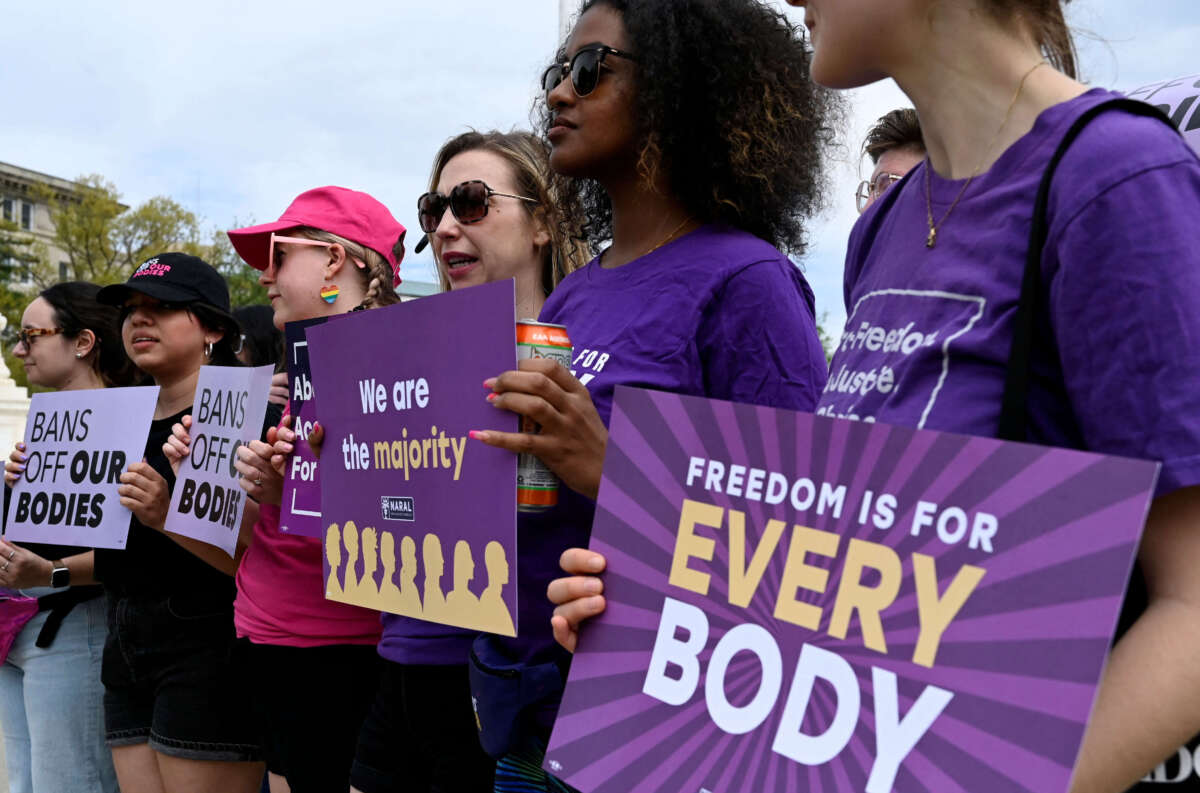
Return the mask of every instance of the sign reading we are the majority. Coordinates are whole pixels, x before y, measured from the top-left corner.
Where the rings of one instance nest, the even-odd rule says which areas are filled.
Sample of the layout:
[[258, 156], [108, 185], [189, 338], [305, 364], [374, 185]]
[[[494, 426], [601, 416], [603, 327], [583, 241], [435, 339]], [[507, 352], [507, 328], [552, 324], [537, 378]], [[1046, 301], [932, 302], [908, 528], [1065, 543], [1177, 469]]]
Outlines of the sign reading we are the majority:
[[420, 619], [511, 636], [516, 635], [516, 455], [469, 438], [470, 430], [517, 431], [518, 416], [491, 406], [482, 381], [516, 367], [514, 283], [506, 280], [351, 315], [306, 331], [314, 392], [321, 394], [316, 409], [325, 434], [320, 467], [321, 514], [324, 528], [326, 598]]
[[621, 387], [616, 397], [591, 546], [607, 557], [605, 615], [584, 626], [544, 766], [584, 793], [813, 791], [822, 793], [943, 791], [1065, 793], [1119, 612], [1159, 464], [986, 439], [831, 418]]
[[234, 557], [245, 507], [245, 494], [239, 483], [240, 474], [235, 467], [237, 447], [260, 438], [274, 368], [268, 365], [254, 368], [217, 366], [205, 366], [200, 369], [192, 410], [190, 454], [180, 463], [165, 526], [166, 530], [217, 546]]
[[39, 393], [33, 396], [25, 429], [25, 469], [12, 490], [5, 535], [11, 541], [122, 549], [126, 545], [131, 513], [119, 503], [119, 478], [131, 462], [141, 461], [160, 389], [156, 386]]

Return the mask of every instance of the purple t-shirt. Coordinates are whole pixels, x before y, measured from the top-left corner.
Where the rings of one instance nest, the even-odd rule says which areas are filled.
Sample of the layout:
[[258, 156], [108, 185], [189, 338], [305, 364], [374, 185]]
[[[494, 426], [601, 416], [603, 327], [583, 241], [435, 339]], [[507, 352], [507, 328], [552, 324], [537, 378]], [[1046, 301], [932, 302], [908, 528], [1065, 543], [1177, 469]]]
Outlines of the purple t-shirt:
[[[744, 232], [724, 227], [705, 226], [623, 266], [607, 270], [596, 259], [564, 280], [549, 298], [540, 315], [541, 321], [565, 325], [574, 347], [573, 373], [587, 388], [603, 422], [608, 425], [615, 386], [627, 385], [800, 410], [813, 410], [826, 376], [825, 358], [816, 331], [812, 292], [798, 269], [772, 245]], [[545, 595], [549, 581], [562, 575], [558, 562], [563, 549], [587, 545], [595, 503], [562, 486], [557, 507], [541, 514], [520, 513], [518, 522], [520, 635], [514, 640], [485, 634], [475, 645], [482, 660], [493, 665], [545, 663], [562, 657], [563, 652], [553, 640], [549, 622], [554, 608]]]
[[[1097, 117], [1071, 146], [1055, 173], [1048, 209], [1049, 233], [1044, 252], [1037, 336], [1052, 340], [1057, 355], [1035, 347], [1028, 410], [1030, 437], [1034, 442], [1162, 461], [1157, 494], [1200, 483], [1200, 255], [1195, 230], [1200, 219], [1200, 163], [1181, 138], [1162, 122], [1113, 110]], [[859, 219], [850, 238], [845, 275], [846, 324], [817, 413], [985, 436], [995, 436], [1035, 196], [1045, 167], [1068, 128], [1083, 111], [1116, 94], [1095, 90], [1042, 112], [1032, 129], [971, 184], [941, 227], [934, 249], [924, 247], [928, 232], [923, 163]], [[1173, 755], [1132, 790], [1159, 790], [1157, 783], [1176, 782], [1172, 790], [1200, 790], [1200, 779], [1186, 771], [1198, 742], [1192, 739], [1186, 764]], [[930, 173], [933, 217], [941, 219], [963, 186]], [[1138, 574], [1126, 599], [1122, 623], [1126, 626], [1145, 609], [1145, 589]]]
[[[1053, 340], [1058, 355], [1035, 355], [1028, 410], [1031, 440], [1046, 444], [1163, 461], [1158, 494], [1200, 482], [1200, 256], [1195, 230], [1200, 218], [1200, 162], [1175, 132], [1157, 120], [1111, 111], [1093, 120], [1067, 152], [1055, 175], [1049, 201], [1049, 236], [1043, 255], [1043, 290], [1038, 335]], [[1042, 112], [1032, 129], [971, 184], [939, 230], [935, 248], [928, 250], [924, 163], [860, 218], [850, 238], [845, 273], [846, 322], [817, 413], [983, 436], [995, 436], [1036, 190], [1049, 160], [1070, 124], [1086, 109], [1117, 94], [1094, 90]], [[933, 217], [941, 220], [964, 184], [930, 174]]]

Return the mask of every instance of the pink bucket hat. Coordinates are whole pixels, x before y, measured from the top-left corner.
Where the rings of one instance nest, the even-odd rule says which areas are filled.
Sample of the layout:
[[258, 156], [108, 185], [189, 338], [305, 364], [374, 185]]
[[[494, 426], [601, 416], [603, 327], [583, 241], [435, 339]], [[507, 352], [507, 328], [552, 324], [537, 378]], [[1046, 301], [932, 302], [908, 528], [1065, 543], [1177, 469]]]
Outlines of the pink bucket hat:
[[270, 234], [300, 227], [310, 227], [334, 234], [362, 245], [380, 254], [391, 266], [393, 273], [393, 287], [400, 284], [399, 261], [392, 252], [395, 244], [404, 237], [406, 230], [383, 204], [368, 194], [335, 186], [326, 186], [309, 190], [299, 195], [276, 221], [227, 232], [233, 246], [243, 260], [255, 269], [265, 270], [268, 264]]

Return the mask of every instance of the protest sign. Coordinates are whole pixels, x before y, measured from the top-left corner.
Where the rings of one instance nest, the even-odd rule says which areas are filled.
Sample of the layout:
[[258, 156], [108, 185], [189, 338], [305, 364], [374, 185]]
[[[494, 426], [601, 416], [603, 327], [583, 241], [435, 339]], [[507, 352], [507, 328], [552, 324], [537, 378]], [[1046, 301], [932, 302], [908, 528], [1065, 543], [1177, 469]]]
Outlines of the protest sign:
[[12, 490], [5, 536], [7, 540], [100, 548], [125, 548], [131, 513], [119, 503], [119, 478], [130, 463], [142, 460], [160, 388], [150, 387], [95, 389], [34, 394], [25, 428], [26, 468]]
[[281, 502], [280, 532], [317, 538], [322, 535], [321, 507], [318, 460], [307, 444], [307, 439], [315, 421], [316, 413], [315, 392], [312, 384], [306, 329], [327, 322], [328, 316], [314, 319], [290, 322], [285, 325], [286, 358], [289, 387], [289, 413], [292, 417], [292, 426], [299, 438], [287, 462]]
[[218, 546], [234, 557], [245, 505], [245, 494], [239, 483], [239, 474], [234, 466], [237, 447], [260, 438], [273, 371], [273, 366], [252, 367], [203, 366], [200, 371], [192, 409], [191, 442], [190, 454], [182, 461], [178, 471], [165, 527], [168, 531]]
[[1130, 91], [1128, 96], [1133, 99], [1141, 100], [1158, 107], [1168, 116], [1194, 150], [1200, 153], [1200, 90], [1200, 74], [1194, 74], [1189, 76], [1152, 83]]
[[584, 626], [546, 758], [546, 768], [586, 793], [809, 790], [830, 793], [1066, 792], [1120, 608], [1159, 464], [819, 416], [620, 387], [616, 397], [591, 546], [607, 557], [605, 615]]
[[468, 438], [471, 430], [517, 431], [518, 416], [489, 405], [483, 380], [516, 367], [514, 284], [506, 280], [363, 312], [306, 331], [313, 382], [320, 396], [318, 417], [326, 432], [321, 463], [321, 512], [325, 528], [326, 597], [434, 622], [515, 636], [517, 608], [515, 579], [516, 557], [516, 455]]

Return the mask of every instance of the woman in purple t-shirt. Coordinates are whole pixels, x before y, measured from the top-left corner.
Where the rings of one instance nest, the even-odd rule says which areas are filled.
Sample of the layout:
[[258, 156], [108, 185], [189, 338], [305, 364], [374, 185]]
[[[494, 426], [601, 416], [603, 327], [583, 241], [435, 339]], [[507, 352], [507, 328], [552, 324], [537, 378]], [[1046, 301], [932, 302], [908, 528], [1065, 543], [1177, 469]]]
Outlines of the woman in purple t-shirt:
[[486, 749], [500, 755], [497, 790], [523, 773], [553, 787], [537, 768], [560, 698], [567, 655], [553, 640], [545, 591], [564, 549], [588, 541], [615, 386], [622, 384], [811, 411], [827, 375], [809, 287], [781, 250], [804, 251], [804, 219], [817, 208], [833, 97], [807, 80], [808, 57], [801, 38], [779, 13], [749, 0], [706, 0], [694, 2], [594, 0], [585, 4], [579, 22], [541, 81], [546, 94], [544, 118], [554, 171], [572, 177], [588, 212], [587, 235], [597, 245], [612, 240], [599, 257], [564, 280], [547, 301], [539, 319], [565, 325], [575, 348], [572, 367], [531, 360], [488, 381], [486, 397], [497, 407], [530, 416], [544, 427], [539, 435], [474, 432], [484, 443], [537, 455], [562, 478], [558, 506], [540, 514], [522, 513], [518, 522], [520, 634], [515, 640], [486, 634], [475, 642], [472, 685]]
[[[996, 435], [1036, 190], [1067, 130], [1086, 112], [1116, 95], [1087, 88], [1074, 79], [1074, 51], [1058, 0], [790, 0], [803, 7], [814, 45], [813, 79], [843, 89], [893, 77], [911, 99], [920, 115], [929, 157], [860, 217], [849, 242], [845, 280], [848, 319], [818, 409], [820, 414], [979, 435]], [[1175, 783], [1174, 791], [1200, 790], [1193, 747], [1175, 749], [1200, 730], [1200, 678], [1195, 674], [1200, 622], [1200, 437], [1200, 256], [1193, 231], [1200, 212], [1200, 164], [1177, 135], [1158, 120], [1112, 110], [1096, 117], [1070, 146], [1055, 173], [1046, 214], [1049, 231], [1040, 252], [1041, 276], [1031, 390], [1024, 405], [1031, 441], [1162, 461], [1163, 467], [1139, 556], [1146, 601], [1132, 591], [1126, 606], [1133, 623], [1113, 647], [1076, 769], [1073, 791], [1116, 793], [1133, 785]], [[563, 641], [571, 644], [578, 621], [604, 607], [597, 579], [582, 576], [556, 581], [552, 595], [563, 604], [555, 620]], [[604, 566], [597, 555], [579, 551], [563, 562], [569, 572], [584, 574]], [[892, 333], [930, 343], [871, 344], [869, 338]], [[988, 783], [976, 778], [955, 781], [968, 790]]]

